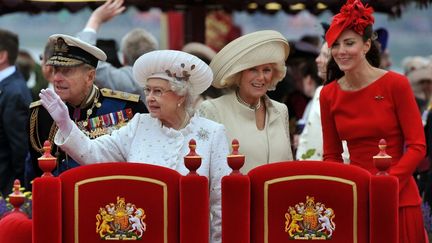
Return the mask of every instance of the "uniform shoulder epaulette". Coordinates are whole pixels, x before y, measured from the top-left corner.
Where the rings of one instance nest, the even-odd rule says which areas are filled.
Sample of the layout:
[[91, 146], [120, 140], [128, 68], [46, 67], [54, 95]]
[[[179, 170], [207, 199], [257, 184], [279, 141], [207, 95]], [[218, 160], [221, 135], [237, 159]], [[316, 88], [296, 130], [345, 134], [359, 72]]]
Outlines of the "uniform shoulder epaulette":
[[138, 102], [140, 97], [139, 95], [121, 91], [117, 91], [106, 88], [103, 88], [99, 90], [101, 91], [101, 92], [104, 97], [115, 98], [128, 101], [137, 102]]
[[29, 108], [31, 109], [38, 106], [42, 105], [41, 100], [37, 100], [39, 101], [35, 101], [30, 104]]

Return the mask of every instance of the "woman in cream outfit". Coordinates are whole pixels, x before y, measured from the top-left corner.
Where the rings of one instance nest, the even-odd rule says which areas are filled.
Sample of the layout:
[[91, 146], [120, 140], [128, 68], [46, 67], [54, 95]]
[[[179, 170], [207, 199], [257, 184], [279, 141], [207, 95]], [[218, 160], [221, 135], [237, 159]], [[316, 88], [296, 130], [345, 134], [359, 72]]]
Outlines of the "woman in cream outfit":
[[126, 161], [159, 165], [173, 169], [184, 175], [189, 172], [183, 161], [185, 155], [189, 152], [188, 143], [191, 139], [195, 139], [197, 144], [196, 151], [202, 158], [202, 163], [197, 172], [209, 178], [211, 215], [211, 243], [221, 242], [221, 220], [220, 181], [222, 176], [226, 175], [231, 171], [227, 165], [228, 145], [224, 127], [216, 122], [194, 115], [193, 103], [198, 96], [209, 87], [212, 79], [212, 72], [208, 65], [195, 56], [179, 51], [161, 50], [147, 53], [138, 58], [133, 67], [134, 77], [143, 87], [149, 114], [136, 114], [129, 123], [110, 135], [105, 135], [91, 140], [83, 134], [69, 117], [67, 107], [52, 90], [42, 90], [40, 96], [43, 105], [57, 123], [59, 129], [55, 137], [54, 142], [79, 163], [83, 165], [98, 162], [119, 161]]
[[284, 78], [286, 71], [285, 62], [289, 53], [289, 46], [287, 41], [279, 32], [271, 30], [264, 30], [251, 33], [235, 39], [218, 52], [210, 64], [214, 74], [213, 86], [219, 88], [230, 88], [230, 92], [218, 98], [204, 101], [199, 108], [199, 114], [224, 125], [227, 130], [229, 140], [238, 139], [240, 146], [239, 152], [247, 157], [245, 164], [241, 170], [246, 173], [254, 167], [272, 162], [284, 161], [293, 159], [290, 141], [288, 117], [288, 111], [286, 105], [270, 99], [265, 92], [274, 89], [277, 83]]

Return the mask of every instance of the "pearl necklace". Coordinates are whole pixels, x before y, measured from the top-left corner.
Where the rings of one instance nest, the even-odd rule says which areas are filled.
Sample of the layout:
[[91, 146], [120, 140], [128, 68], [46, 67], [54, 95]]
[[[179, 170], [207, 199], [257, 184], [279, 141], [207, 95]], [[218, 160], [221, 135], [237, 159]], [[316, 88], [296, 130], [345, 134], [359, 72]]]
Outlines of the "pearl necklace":
[[261, 107], [261, 98], [259, 99], [257, 104], [255, 105], [250, 104], [246, 102], [242, 99], [237, 91], [236, 90], [236, 95], [237, 99], [239, 102], [240, 103], [245, 106], [248, 107], [248, 108], [256, 111], [257, 110]]

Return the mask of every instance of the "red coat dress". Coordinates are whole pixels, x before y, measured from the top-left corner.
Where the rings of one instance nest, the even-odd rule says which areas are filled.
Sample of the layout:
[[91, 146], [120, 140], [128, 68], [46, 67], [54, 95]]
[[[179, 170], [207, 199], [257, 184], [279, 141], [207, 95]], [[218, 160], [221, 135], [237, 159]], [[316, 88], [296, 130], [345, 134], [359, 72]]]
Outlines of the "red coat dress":
[[379, 140], [383, 138], [388, 142], [386, 152], [393, 157], [393, 163], [389, 173], [398, 177], [400, 186], [400, 207], [420, 205], [421, 201], [416, 184], [412, 175], [418, 164], [425, 155], [425, 138], [420, 113], [417, 107], [411, 87], [405, 76], [390, 71], [368, 86], [356, 91], [345, 91], [340, 88], [339, 84], [335, 81], [325, 86], [322, 90], [320, 99], [323, 134], [324, 160], [329, 161], [342, 161], [341, 155], [342, 151], [341, 140], [347, 140], [351, 164], [365, 168], [373, 174], [377, 172], [373, 164], [373, 156], [379, 152], [378, 145]]

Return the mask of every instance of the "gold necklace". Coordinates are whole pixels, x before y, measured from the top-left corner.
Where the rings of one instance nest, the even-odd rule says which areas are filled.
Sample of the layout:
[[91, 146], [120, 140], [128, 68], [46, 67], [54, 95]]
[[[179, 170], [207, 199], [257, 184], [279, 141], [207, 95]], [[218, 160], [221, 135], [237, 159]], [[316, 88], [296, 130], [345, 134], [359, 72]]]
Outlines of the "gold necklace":
[[257, 110], [261, 107], [261, 98], [259, 98], [258, 103], [254, 105], [250, 104], [246, 102], [242, 99], [237, 91], [236, 90], [236, 95], [237, 99], [239, 102], [240, 103], [245, 106], [251, 109], [256, 111]]

